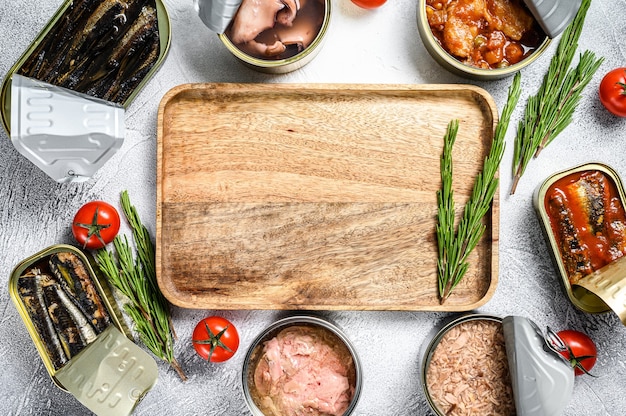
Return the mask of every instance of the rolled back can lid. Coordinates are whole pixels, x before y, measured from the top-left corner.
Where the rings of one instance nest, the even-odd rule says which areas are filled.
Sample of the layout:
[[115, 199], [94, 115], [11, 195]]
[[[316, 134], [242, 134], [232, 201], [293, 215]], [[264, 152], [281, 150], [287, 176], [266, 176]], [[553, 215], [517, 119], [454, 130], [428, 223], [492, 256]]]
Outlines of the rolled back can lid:
[[582, 0], [524, 0], [527, 6], [546, 34], [551, 38], [557, 37], [569, 24], [573, 20], [581, 5]]
[[560, 415], [567, 406], [573, 394], [574, 384], [574, 370], [561, 356], [549, 348], [542, 332], [534, 322], [527, 318], [518, 316], [506, 316], [502, 322], [516, 408], [518, 416], [539, 416]]
[[618, 259], [608, 264], [602, 268], [584, 277], [575, 284], [589, 291], [598, 297], [608, 305], [618, 316], [623, 324], [626, 325], [626, 256], [623, 256]]
[[80, 182], [89, 179], [122, 145], [125, 132], [125, 111], [123, 106], [13, 73], [11, 87], [11, 130], [10, 135], [12, 143], [18, 151], [57, 182]]
[[194, 7], [203, 23], [211, 30], [221, 35], [226, 29], [235, 15], [242, 1], [243, 0], [194, 0]]
[[114, 326], [109, 326], [96, 340], [82, 351], [71, 361], [56, 373], [56, 378], [63, 386], [69, 392], [81, 402], [87, 408], [99, 416], [119, 416], [130, 415], [141, 400], [157, 381], [158, 375], [158, 367], [154, 359], [146, 352], [131, 341]]

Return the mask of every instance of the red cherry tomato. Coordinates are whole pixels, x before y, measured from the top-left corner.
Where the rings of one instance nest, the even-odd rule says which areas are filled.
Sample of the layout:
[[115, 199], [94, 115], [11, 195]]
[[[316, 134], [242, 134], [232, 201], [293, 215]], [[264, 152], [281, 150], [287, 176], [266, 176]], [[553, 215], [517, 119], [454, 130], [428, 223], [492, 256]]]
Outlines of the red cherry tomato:
[[80, 208], [75, 215], [72, 225], [72, 232], [76, 240], [83, 248], [92, 249], [100, 249], [112, 241], [118, 233], [120, 228], [120, 217], [118, 211], [111, 205], [103, 201], [93, 201], [87, 203]]
[[626, 67], [614, 69], [607, 73], [602, 80], [599, 87], [599, 94], [600, 100], [604, 107], [613, 114], [620, 117], [626, 117]]
[[388, 0], [351, 0], [353, 3], [360, 7], [367, 9], [371, 9], [379, 7], [383, 5]]
[[231, 358], [237, 350], [239, 345], [239, 337], [238, 332], [233, 324], [225, 318], [217, 316], [209, 316], [198, 322], [193, 332], [192, 339], [193, 346], [196, 352], [204, 359], [211, 362], [222, 362]]
[[575, 375], [589, 374], [589, 372], [595, 365], [597, 358], [597, 349], [593, 341], [585, 334], [581, 332], [573, 330], [564, 330], [557, 333], [568, 349], [560, 353], [567, 359], [575, 370]]

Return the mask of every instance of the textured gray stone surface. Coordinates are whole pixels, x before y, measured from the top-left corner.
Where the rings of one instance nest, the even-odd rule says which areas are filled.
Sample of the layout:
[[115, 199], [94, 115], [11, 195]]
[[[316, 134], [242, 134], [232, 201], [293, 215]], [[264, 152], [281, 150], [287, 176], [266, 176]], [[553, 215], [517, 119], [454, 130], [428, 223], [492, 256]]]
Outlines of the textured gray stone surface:
[[[155, 226], [156, 111], [161, 98], [172, 86], [194, 82], [243, 82], [466, 83], [470, 81], [449, 74], [432, 60], [421, 43], [415, 24], [415, 0], [391, 0], [376, 12], [358, 9], [348, 0], [333, 0], [333, 19], [324, 48], [313, 62], [298, 72], [279, 76], [261, 74], [240, 66], [195, 14], [191, 0], [164, 0], [172, 17], [172, 46], [163, 67], [130, 106], [127, 113], [127, 138], [118, 153], [89, 181], [79, 184], [56, 184], [16, 151], [4, 131], [0, 133], [0, 282], [5, 289], [0, 292], [0, 367], [2, 371], [0, 415], [76, 415], [88, 413], [74, 398], [55, 387], [48, 376], [5, 288], [14, 265], [49, 245], [72, 242], [69, 225], [76, 209], [88, 200], [101, 199], [116, 202], [121, 191], [126, 189], [152, 232]], [[579, 49], [590, 49], [607, 59], [585, 92], [572, 124], [530, 166], [515, 195], [509, 196], [514, 130], [509, 130], [506, 153], [501, 168], [500, 210], [501, 214], [499, 283], [494, 296], [480, 311], [503, 316], [514, 314], [530, 317], [542, 327], [548, 325], [555, 329], [573, 328], [585, 331], [596, 340], [600, 351], [594, 377], [577, 377], [574, 396], [564, 414], [622, 416], [626, 411], [626, 329], [614, 314], [590, 315], [577, 311], [563, 295], [532, 205], [532, 192], [549, 174], [589, 161], [602, 161], [626, 176], [626, 120], [610, 116], [597, 101], [597, 88], [603, 71], [626, 64], [626, 44], [625, 40], [626, 0], [595, 0], [591, 6]], [[240, 388], [240, 371], [246, 348], [259, 331], [279, 315], [273, 311], [226, 311], [174, 309], [174, 321], [180, 338], [175, 352], [190, 378], [183, 384], [175, 373], [160, 363], [160, 380], [136, 410], [136, 415], [248, 415]], [[364, 365], [365, 380], [357, 415], [429, 415], [419, 382], [420, 348], [430, 330], [444, 315], [437, 312], [324, 312], [342, 328], [353, 341]], [[0, 2], [0, 75], [2, 79], [54, 12], [62, 0], [4, 0]], [[241, 352], [223, 365], [205, 365], [188, 345], [195, 322], [213, 312], [229, 317], [241, 330]], [[523, 99], [536, 91], [556, 46], [555, 41], [544, 56], [522, 73]], [[476, 84], [486, 89], [502, 108], [510, 79]], [[522, 116], [521, 104], [513, 115], [515, 122]]]

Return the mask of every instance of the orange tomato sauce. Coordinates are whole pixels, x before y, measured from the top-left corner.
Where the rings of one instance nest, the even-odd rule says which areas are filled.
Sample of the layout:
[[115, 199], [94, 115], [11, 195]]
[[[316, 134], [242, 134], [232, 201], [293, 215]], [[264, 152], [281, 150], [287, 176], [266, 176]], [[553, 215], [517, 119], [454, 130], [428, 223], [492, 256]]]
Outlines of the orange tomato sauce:
[[[562, 253], [565, 247], [576, 251], [579, 247], [588, 261], [591, 270], [584, 271], [579, 261], [578, 267], [582, 276], [599, 269], [626, 254], [626, 214], [616, 183], [601, 171], [593, 170], [573, 173], [558, 180], [548, 188], [544, 202], [550, 221], [551, 228], [559, 243], [562, 258], [567, 258], [567, 253]], [[588, 199], [588, 192], [584, 190], [589, 188], [591, 182], [592, 192], [601, 191], [593, 197]], [[574, 227], [568, 227], [569, 221]]]
[[546, 37], [536, 21], [521, 0], [426, 0], [426, 12], [430, 28], [442, 47], [453, 56], [465, 64], [479, 68], [490, 69], [505, 67], [518, 63], [534, 52]]

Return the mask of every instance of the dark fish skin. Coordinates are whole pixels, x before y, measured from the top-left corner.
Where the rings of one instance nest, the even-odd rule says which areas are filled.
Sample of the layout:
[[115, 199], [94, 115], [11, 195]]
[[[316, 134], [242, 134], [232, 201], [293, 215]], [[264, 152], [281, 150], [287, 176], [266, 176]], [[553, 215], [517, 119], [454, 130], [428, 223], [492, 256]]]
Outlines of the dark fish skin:
[[76, 88], [84, 91], [90, 95], [98, 96], [109, 101], [118, 102], [130, 94], [153, 66], [158, 59], [160, 48], [156, 10], [149, 7], [143, 7], [123, 36], [123, 41], [113, 50], [112, 54], [100, 55], [93, 64], [93, 69], [91, 77], [82, 81]]
[[22, 75], [120, 104], [125, 102], [159, 59], [160, 46], [160, 38], [158, 28], [158, 19], [155, 0], [84, 0], [76, 2], [69, 7], [18, 71]]
[[91, 323], [98, 334], [102, 332], [112, 322], [108, 311], [96, 287], [83, 262], [76, 254], [69, 252], [60, 252], [52, 255], [49, 260], [49, 267], [60, 283], [65, 289], [76, 301], [78, 307]]
[[60, 341], [53, 323], [47, 311], [43, 296], [43, 289], [39, 270], [32, 270], [19, 277], [17, 282], [19, 295], [27, 309], [30, 319], [39, 335], [44, 348], [51, 361], [54, 368], [58, 370], [68, 361]]
[[64, 306], [58, 292], [60, 288], [50, 276], [46, 276], [43, 280], [43, 295], [48, 313], [52, 321], [67, 356], [70, 359], [76, 355], [87, 345], [87, 341], [85, 340], [77, 323], [68, 310]]
[[85, 16], [91, 14], [99, 4], [101, 0], [76, 0], [69, 5], [62, 18], [58, 20], [45, 38], [38, 45], [33, 54], [36, 58], [28, 61], [20, 68], [19, 73], [25, 76], [37, 78], [36, 74], [42, 74], [48, 71], [55, 56], [62, 56], [66, 54], [70, 44], [70, 41], [74, 33], [80, 30], [81, 25], [85, 24], [86, 20]]
[[560, 193], [556, 193], [548, 200], [548, 207], [551, 218], [555, 219], [555, 230], [556, 238], [568, 278], [571, 284], [575, 284], [584, 276], [593, 271], [589, 249], [581, 243], [576, 226], [574, 224], [572, 210], [567, 206], [565, 198]]

